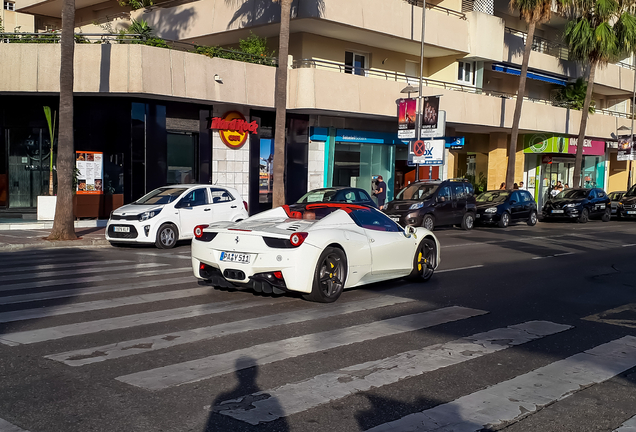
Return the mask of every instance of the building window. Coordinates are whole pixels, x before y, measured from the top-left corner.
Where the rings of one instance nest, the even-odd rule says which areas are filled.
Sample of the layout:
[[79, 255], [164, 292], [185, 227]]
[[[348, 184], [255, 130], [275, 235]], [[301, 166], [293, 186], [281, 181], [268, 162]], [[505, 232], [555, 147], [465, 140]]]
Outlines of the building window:
[[474, 62], [464, 62], [460, 61], [458, 64], [458, 82], [463, 83], [461, 84], [475, 85], [475, 66]]
[[5, 0], [4, 5], [4, 9], [7, 10], [11, 11], [15, 11], [15, 3], [13, 2], [6, 2]]
[[345, 73], [360, 75], [364, 76], [368, 67], [368, 60], [366, 55], [358, 53], [346, 51], [345, 54]]

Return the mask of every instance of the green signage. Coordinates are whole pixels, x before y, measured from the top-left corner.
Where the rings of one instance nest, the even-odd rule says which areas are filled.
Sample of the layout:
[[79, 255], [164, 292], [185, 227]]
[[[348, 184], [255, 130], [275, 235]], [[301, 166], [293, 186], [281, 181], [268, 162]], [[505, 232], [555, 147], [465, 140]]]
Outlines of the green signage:
[[532, 135], [524, 135], [524, 153], [532, 153], [536, 154], [545, 153], [568, 153], [569, 138], [565, 137], [542, 134], [536, 134]]

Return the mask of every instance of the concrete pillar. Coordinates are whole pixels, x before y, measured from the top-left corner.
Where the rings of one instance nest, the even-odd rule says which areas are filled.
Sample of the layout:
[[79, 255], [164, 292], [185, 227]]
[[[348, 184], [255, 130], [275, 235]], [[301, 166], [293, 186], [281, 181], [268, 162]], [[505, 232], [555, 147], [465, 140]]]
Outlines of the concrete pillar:
[[[505, 182], [507, 167], [507, 157], [508, 137], [507, 133], [491, 133], [489, 139], [488, 166], [487, 172], [488, 184], [488, 190], [498, 189], [501, 183]], [[510, 189], [513, 185], [507, 185]]]

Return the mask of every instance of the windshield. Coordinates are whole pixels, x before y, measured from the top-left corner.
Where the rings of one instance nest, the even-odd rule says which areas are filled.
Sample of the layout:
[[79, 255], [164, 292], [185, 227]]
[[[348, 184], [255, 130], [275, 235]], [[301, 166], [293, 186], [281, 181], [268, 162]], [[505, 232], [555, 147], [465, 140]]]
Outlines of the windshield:
[[636, 196], [636, 185], [633, 185], [624, 196]]
[[485, 203], [496, 202], [501, 202], [505, 201], [510, 194], [506, 191], [489, 191], [483, 193], [476, 197], [477, 202]]
[[398, 193], [396, 200], [425, 200], [429, 198], [434, 194], [437, 189], [439, 185], [437, 184], [412, 184]]
[[336, 189], [321, 189], [319, 190], [309, 191], [296, 202], [299, 204], [316, 203], [323, 202], [327, 202], [331, 201], [334, 197], [337, 191]]
[[147, 194], [132, 204], [142, 204], [146, 205], [161, 204], [167, 204], [173, 202], [188, 189], [183, 188], [166, 187], [155, 190]]
[[554, 198], [557, 199], [577, 199], [586, 198], [588, 194], [589, 190], [565, 190], [561, 192]]

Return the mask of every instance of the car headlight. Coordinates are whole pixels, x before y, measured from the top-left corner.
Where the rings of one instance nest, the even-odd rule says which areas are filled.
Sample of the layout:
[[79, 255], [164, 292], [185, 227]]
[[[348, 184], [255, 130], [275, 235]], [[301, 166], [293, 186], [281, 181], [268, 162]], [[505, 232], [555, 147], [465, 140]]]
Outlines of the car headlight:
[[159, 209], [155, 209], [150, 211], [147, 211], [139, 215], [139, 221], [145, 221], [154, 217], [161, 212], [162, 209], [160, 207]]
[[488, 208], [483, 212], [488, 213], [495, 213], [497, 212], [497, 208], [495, 207], [492, 207]]
[[409, 210], [414, 210], [422, 208], [424, 205], [424, 203], [423, 202], [419, 202], [410, 206]]
[[572, 208], [578, 206], [578, 204], [570, 203], [571, 204], [566, 204], [562, 207], [565, 208]]

